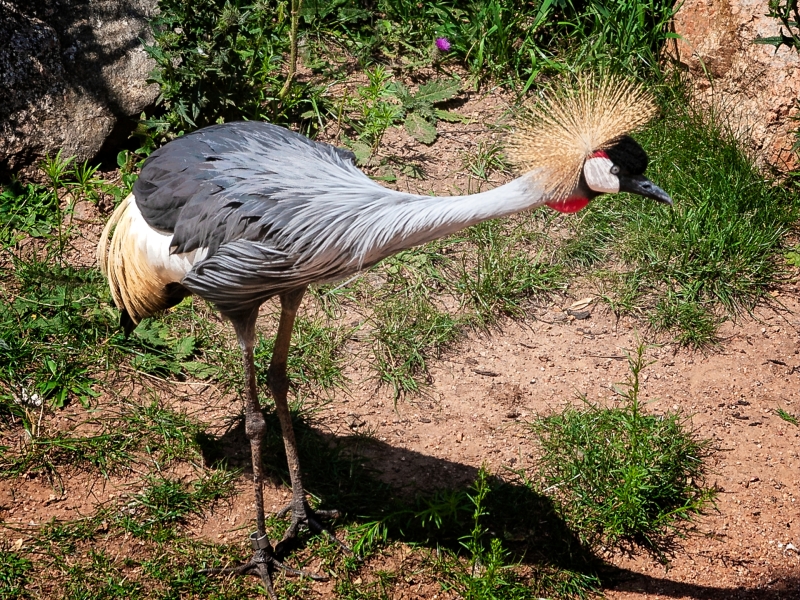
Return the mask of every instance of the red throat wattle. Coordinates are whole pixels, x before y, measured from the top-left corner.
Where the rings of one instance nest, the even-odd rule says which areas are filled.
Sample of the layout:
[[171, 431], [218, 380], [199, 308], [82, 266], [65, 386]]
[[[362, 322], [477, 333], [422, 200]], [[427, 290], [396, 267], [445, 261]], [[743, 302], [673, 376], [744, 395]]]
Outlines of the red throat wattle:
[[[575, 213], [586, 207], [589, 203], [589, 198], [578, 196], [574, 196], [563, 200], [547, 202], [545, 204], [549, 207], [559, 212], [566, 213]], [[600, 157], [605, 158], [609, 158], [605, 151], [600, 150], [595, 152], [591, 156], [591, 158]]]
[[566, 213], [575, 213], [586, 207], [589, 203], [589, 199], [585, 197], [575, 196], [563, 200], [546, 202], [545, 204], [549, 207], [559, 212]]

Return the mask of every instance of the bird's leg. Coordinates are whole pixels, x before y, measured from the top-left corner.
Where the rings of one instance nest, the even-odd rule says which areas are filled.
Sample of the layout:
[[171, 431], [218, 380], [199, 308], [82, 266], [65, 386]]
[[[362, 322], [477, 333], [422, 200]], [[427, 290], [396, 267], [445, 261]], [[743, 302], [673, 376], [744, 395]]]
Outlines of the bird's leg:
[[257, 531], [250, 535], [250, 540], [254, 553], [250, 561], [237, 567], [207, 569], [202, 572], [209, 574], [228, 573], [240, 575], [251, 574], [260, 576], [271, 599], [277, 599], [272, 583], [272, 573], [277, 567], [291, 574], [309, 577], [316, 580], [324, 580], [328, 578], [303, 571], [288, 568], [276, 559], [273, 547], [266, 532], [263, 499], [263, 469], [261, 451], [266, 425], [258, 399], [253, 352], [255, 340], [255, 323], [258, 311], [257, 308], [245, 319], [232, 320], [242, 350], [246, 385], [246, 403], [245, 428], [251, 447]]
[[303, 486], [296, 441], [287, 400], [289, 381], [287, 374], [287, 362], [292, 330], [298, 309], [306, 288], [304, 287], [281, 295], [281, 315], [269, 370], [269, 381], [282, 431], [292, 487], [292, 499], [289, 505], [278, 513], [279, 517], [291, 513], [291, 522], [275, 551], [280, 554], [284, 546], [296, 536], [298, 529], [302, 526], [306, 526], [315, 533], [322, 533], [343, 548], [349, 550], [330, 533], [319, 521], [320, 517], [338, 517], [338, 511], [313, 511], [307, 503]]

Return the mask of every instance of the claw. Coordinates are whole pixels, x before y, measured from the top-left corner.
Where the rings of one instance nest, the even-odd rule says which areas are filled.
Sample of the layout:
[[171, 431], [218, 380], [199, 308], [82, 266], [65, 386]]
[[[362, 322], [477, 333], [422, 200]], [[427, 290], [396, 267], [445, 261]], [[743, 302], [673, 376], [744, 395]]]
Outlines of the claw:
[[277, 560], [267, 535], [261, 536], [256, 532], [250, 535], [250, 540], [254, 550], [252, 558], [246, 563], [236, 567], [228, 567], [204, 569], [199, 572], [206, 575], [221, 574], [246, 575], [250, 574], [260, 576], [268, 594], [271, 600], [277, 600], [277, 596], [274, 590], [272, 579], [272, 574], [275, 569], [279, 569], [288, 574], [300, 577], [305, 577], [315, 581], [328, 581], [327, 576], [304, 570], [291, 568]]
[[354, 555], [353, 551], [320, 523], [319, 517], [336, 518], [340, 516], [339, 510], [322, 510], [314, 511], [304, 501], [301, 509], [296, 510], [296, 503], [293, 501], [279, 511], [277, 517], [282, 518], [291, 513], [292, 519], [282, 539], [276, 546], [276, 554], [280, 555], [287, 544], [295, 538], [299, 529], [306, 526], [312, 533], [324, 535], [330, 541], [349, 554]]

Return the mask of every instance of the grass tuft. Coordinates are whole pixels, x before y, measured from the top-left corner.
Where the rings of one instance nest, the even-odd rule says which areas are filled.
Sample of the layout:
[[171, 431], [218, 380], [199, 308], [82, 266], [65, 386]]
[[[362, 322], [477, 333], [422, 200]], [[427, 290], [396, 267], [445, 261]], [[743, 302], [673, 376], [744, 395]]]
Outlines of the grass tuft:
[[800, 426], [800, 420], [794, 415], [783, 409], [779, 407], [773, 412], [783, 420], [791, 424], [796, 426]]
[[496, 220], [482, 223], [469, 228], [465, 234], [475, 247], [474, 253], [470, 253], [470, 260], [463, 258], [457, 288], [480, 324], [487, 325], [493, 323], [502, 315], [520, 316], [525, 301], [538, 294], [550, 293], [563, 287], [563, 277], [560, 267], [533, 257], [524, 244], [526, 231], [520, 227], [509, 231], [506, 223]]
[[640, 345], [629, 358], [630, 372], [625, 393], [619, 392], [624, 403], [611, 409], [591, 404], [583, 397], [584, 408], [568, 407], [560, 413], [537, 420], [532, 426], [541, 447], [538, 471], [542, 488], [554, 498], [560, 513], [585, 542], [593, 547], [601, 543], [608, 545], [631, 542], [645, 546], [659, 554], [668, 549], [675, 535], [685, 531], [685, 523], [706, 510], [713, 502], [715, 490], [704, 486], [706, 472], [705, 459], [711, 452], [709, 442], [701, 440], [686, 428], [685, 419], [680, 414], [648, 415], [643, 412], [639, 400], [639, 374], [645, 366], [644, 347]]
[[[287, 371], [293, 386], [313, 387], [320, 390], [330, 390], [344, 387], [342, 347], [348, 337], [344, 329], [331, 326], [321, 319], [298, 314], [292, 334], [292, 341], [287, 366]], [[268, 369], [274, 343], [274, 336], [259, 335], [254, 354], [257, 377], [259, 384], [266, 387], [268, 380]]]
[[0, 552], [0, 600], [19, 600], [32, 597], [25, 589], [25, 587], [29, 577], [28, 573], [33, 570], [33, 563], [28, 559], [15, 552], [3, 548]]

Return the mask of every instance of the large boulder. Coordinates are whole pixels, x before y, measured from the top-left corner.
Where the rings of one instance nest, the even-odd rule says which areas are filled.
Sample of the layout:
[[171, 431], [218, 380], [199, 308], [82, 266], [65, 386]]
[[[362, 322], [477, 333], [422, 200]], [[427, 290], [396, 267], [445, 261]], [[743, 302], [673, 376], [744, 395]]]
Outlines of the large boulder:
[[81, 161], [94, 158], [102, 150], [124, 141], [130, 132], [134, 119], [156, 99], [158, 87], [145, 81], [155, 64], [145, 53], [140, 39], [152, 40], [147, 20], [155, 13], [157, 0], [31, 0], [25, 3], [0, 0], [0, 177], [15, 172], [63, 148], [63, 156], [74, 156]]
[[800, 127], [800, 122], [791, 119], [798, 115], [797, 101], [800, 97], [800, 53], [785, 46], [778, 48], [753, 43], [756, 38], [779, 36], [780, 21], [767, 16], [769, 0], [684, 0], [675, 17], [675, 32], [681, 36], [675, 45], [676, 58], [688, 70], [697, 97], [725, 116], [736, 134], [751, 147], [758, 159], [784, 170], [797, 169], [797, 155], [791, 148], [797, 139], [792, 130]]

